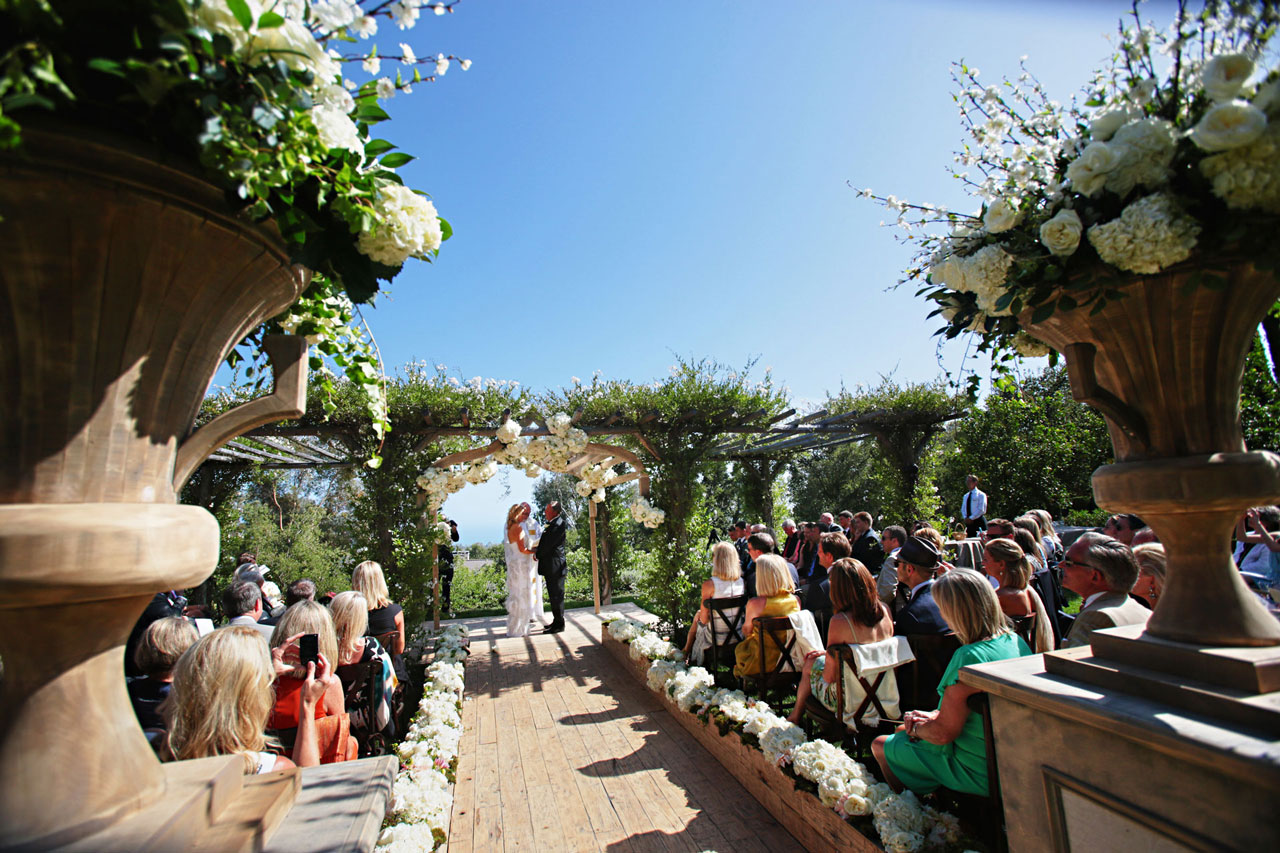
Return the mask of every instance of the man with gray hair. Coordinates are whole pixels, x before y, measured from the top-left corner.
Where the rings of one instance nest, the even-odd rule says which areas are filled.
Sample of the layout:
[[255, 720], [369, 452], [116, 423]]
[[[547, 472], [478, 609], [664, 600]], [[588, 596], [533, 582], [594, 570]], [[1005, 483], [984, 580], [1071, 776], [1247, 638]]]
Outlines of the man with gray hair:
[[1094, 631], [1113, 627], [1145, 624], [1151, 612], [1128, 596], [1138, 577], [1138, 567], [1130, 548], [1117, 540], [1102, 534], [1090, 532], [1080, 536], [1067, 551], [1059, 566], [1063, 574], [1063, 586], [1082, 596], [1085, 600], [1068, 634], [1062, 642], [1062, 649], [1089, 645]]
[[261, 592], [256, 584], [250, 581], [234, 581], [223, 591], [223, 604], [224, 614], [229, 620], [223, 627], [240, 626], [253, 628], [261, 633], [269, 643], [274, 630], [273, 626], [262, 624], [258, 621], [263, 611]]

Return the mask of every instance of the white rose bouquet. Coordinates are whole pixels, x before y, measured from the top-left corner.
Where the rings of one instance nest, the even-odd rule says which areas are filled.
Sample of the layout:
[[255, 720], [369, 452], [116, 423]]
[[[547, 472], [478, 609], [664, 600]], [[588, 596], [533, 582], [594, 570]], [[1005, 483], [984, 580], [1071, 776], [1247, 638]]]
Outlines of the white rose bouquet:
[[[984, 85], [977, 69], [958, 63], [953, 72], [962, 121], [971, 138], [957, 154], [952, 172], [978, 200], [978, 210], [968, 215], [860, 190], [890, 210], [918, 252], [905, 277], [924, 284], [918, 292], [937, 303], [948, 339], [967, 332], [981, 336], [980, 350], [1013, 350], [1026, 357], [1050, 353], [1024, 330], [1060, 311], [1095, 307], [1122, 296], [1126, 279], [1159, 273], [1189, 262], [1199, 270], [1246, 259], [1261, 267], [1280, 267], [1280, 249], [1273, 236], [1280, 231], [1280, 67], [1272, 39], [1280, 20], [1280, 6], [1241, 0], [1204, 0], [1198, 10], [1181, 1], [1166, 29], [1156, 29], [1135, 10], [1121, 24], [1118, 48], [1086, 88], [1083, 104], [1058, 105], [1025, 66], [1019, 77]], [[1204, 272], [1190, 281], [1216, 287], [1216, 275]]]

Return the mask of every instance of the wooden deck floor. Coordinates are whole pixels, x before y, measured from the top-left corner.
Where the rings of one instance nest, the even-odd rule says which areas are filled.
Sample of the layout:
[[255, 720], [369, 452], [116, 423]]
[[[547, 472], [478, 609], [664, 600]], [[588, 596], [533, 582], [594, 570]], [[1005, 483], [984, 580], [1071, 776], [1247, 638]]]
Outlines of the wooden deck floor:
[[804, 849], [698, 744], [670, 716], [655, 696], [622, 672], [600, 642], [600, 621], [589, 609], [567, 613], [569, 627], [563, 634], [507, 639], [503, 617], [469, 620], [473, 650], [467, 669], [463, 737], [448, 850], [452, 853], [474, 851], [767, 851], [785, 853]]

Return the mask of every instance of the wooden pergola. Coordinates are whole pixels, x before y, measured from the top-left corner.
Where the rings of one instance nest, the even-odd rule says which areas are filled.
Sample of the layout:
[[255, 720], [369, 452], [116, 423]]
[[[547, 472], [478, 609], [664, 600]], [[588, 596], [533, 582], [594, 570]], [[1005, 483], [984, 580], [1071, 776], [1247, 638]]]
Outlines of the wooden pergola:
[[[919, 417], [886, 411], [831, 413], [824, 409], [798, 417], [793, 408], [766, 419], [767, 410], [744, 413], [729, 411], [709, 415], [692, 410], [664, 423], [657, 411], [627, 419], [622, 409], [592, 422], [582, 422], [582, 408], [572, 414], [571, 424], [588, 435], [587, 449], [570, 460], [566, 473], [577, 475], [588, 466], [610, 459], [630, 466], [633, 471], [611, 480], [610, 486], [637, 480], [641, 496], [648, 496], [649, 476], [644, 461], [633, 450], [597, 440], [609, 436], [631, 437], [657, 462], [662, 459], [644, 435], [647, 430], [678, 430], [683, 426], [726, 436], [709, 455], [737, 462], [754, 471], [762, 464], [769, 465], [769, 475], [796, 454], [834, 448], [847, 443], [874, 438], [899, 465], [912, 464], [927, 441], [947, 421], [960, 417], [964, 410]], [[259, 466], [266, 469], [355, 468], [364, 462], [353, 453], [360, 426], [286, 423], [259, 427], [230, 442], [212, 454], [203, 465], [217, 467]], [[496, 436], [500, 426], [513, 416], [510, 410], [503, 411], [495, 423], [473, 423], [468, 409], [463, 408], [456, 419], [439, 420], [429, 409], [413, 422], [393, 423], [393, 431], [419, 437], [413, 448], [416, 453], [443, 437], [491, 439], [486, 445], [445, 456], [433, 463], [440, 468], [483, 460], [506, 447]], [[596, 533], [596, 504], [589, 500], [591, 561], [595, 612], [600, 610], [600, 588]], [[552, 436], [542, 415], [531, 411], [518, 418], [522, 437]], [[440, 627], [439, 566], [432, 551], [433, 622]], [[905, 449], [902, 442], [889, 439], [905, 432], [912, 436]], [[435, 524], [435, 510], [428, 510], [423, 524]], [[905, 450], [912, 460], [899, 458]]]

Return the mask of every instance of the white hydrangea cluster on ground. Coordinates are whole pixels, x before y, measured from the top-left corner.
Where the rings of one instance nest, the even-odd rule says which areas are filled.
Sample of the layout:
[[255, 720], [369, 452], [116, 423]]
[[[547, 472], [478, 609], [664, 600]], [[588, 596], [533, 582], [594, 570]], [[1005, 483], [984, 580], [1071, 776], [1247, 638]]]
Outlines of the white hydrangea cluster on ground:
[[802, 729], [773, 712], [769, 705], [740, 691], [714, 687], [714, 675], [702, 667], [689, 667], [664, 655], [646, 653], [664, 651], [675, 646], [658, 637], [645, 623], [612, 612], [603, 615], [610, 638], [629, 644], [631, 657], [651, 659], [646, 681], [651, 690], [670, 696], [682, 711], [694, 713], [710, 712], [726, 718], [745, 735], [753, 736], [769, 762], [780, 769], [788, 766], [796, 776], [816, 784], [820, 801], [845, 819], [871, 814], [885, 850], [900, 853], [953, 849], [960, 839], [959, 824], [954, 816], [920, 804], [910, 791], [899, 796], [840, 748], [824, 740], [808, 740]]
[[378, 849], [392, 853], [434, 850], [447, 839], [453, 799], [452, 783], [449, 776], [455, 767], [462, 735], [461, 702], [464, 689], [464, 666], [469, 653], [466, 626], [450, 625], [435, 638], [435, 661], [427, 668], [423, 696], [405, 737], [395, 750], [402, 766], [395, 780], [388, 820], [378, 840]]

